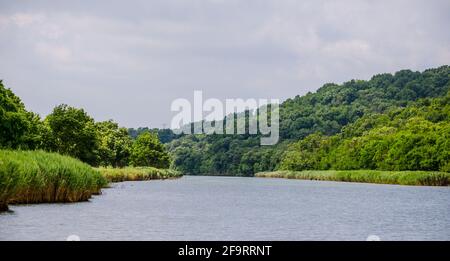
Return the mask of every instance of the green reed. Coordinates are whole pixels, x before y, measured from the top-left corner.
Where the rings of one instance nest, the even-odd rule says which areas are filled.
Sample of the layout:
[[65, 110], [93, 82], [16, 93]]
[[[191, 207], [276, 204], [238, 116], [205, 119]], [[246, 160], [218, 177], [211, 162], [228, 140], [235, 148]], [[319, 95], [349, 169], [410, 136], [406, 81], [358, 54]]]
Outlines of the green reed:
[[97, 169], [108, 181], [112, 182], [135, 181], [149, 180], [158, 179], [163, 179], [176, 178], [181, 177], [181, 173], [177, 171], [169, 169], [161, 169], [150, 167], [128, 167], [124, 168], [99, 168]]
[[306, 171], [285, 171], [263, 172], [255, 174], [256, 177], [281, 178], [296, 179], [315, 180], [332, 181], [353, 182], [370, 183], [387, 184], [410, 185], [437, 186], [448, 186], [450, 183], [450, 173], [431, 171], [393, 171], [371, 170], [310, 170]]
[[107, 181], [99, 172], [88, 165], [76, 159], [55, 153], [51, 153], [40, 151], [22, 151], [0, 150], [0, 210], [6, 210], [8, 203], [37, 203], [60, 202], [72, 202], [88, 200], [93, 194], [100, 194], [101, 188], [107, 186]]

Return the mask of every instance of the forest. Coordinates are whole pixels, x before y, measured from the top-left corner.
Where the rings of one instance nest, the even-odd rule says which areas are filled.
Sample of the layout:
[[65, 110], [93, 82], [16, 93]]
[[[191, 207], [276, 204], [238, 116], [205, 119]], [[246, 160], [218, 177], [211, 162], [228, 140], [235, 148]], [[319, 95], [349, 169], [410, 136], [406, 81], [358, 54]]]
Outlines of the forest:
[[258, 172], [280, 170], [350, 170], [354, 169], [450, 171], [449, 106], [450, 66], [442, 66], [420, 72], [402, 70], [392, 74], [386, 73], [373, 76], [370, 80], [352, 80], [341, 84], [327, 83], [315, 92], [289, 99], [280, 104], [280, 142], [274, 146], [260, 146], [259, 135], [175, 135], [172, 130], [143, 127], [137, 129], [121, 127], [112, 120], [97, 122], [83, 110], [63, 104], [55, 107], [51, 113], [42, 119], [35, 113], [28, 111], [20, 99], [0, 82], [0, 149], [41, 150], [73, 157], [95, 167], [113, 167], [142, 166], [166, 169], [170, 167], [185, 174], [200, 175], [228, 175], [251, 176]]
[[449, 107], [450, 71], [449, 65], [420, 72], [402, 70], [392, 74], [386, 73], [373, 76], [370, 80], [353, 80], [340, 84], [329, 83], [324, 85], [315, 92], [289, 99], [280, 104], [280, 142], [275, 146], [260, 146], [258, 137], [254, 135], [186, 135], [174, 139], [166, 145], [172, 155], [174, 167], [184, 173], [192, 174], [253, 176], [257, 172], [280, 170], [371, 169], [388, 170], [420, 170], [449, 171], [450, 151]]

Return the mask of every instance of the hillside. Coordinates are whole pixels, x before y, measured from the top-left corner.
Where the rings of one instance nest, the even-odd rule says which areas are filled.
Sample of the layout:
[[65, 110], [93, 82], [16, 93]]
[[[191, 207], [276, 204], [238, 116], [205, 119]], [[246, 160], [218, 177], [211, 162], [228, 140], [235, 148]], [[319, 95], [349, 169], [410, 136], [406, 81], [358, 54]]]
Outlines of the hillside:
[[370, 80], [352, 80], [339, 85], [331, 83], [325, 84], [314, 93], [310, 93], [287, 100], [280, 105], [280, 130], [281, 140], [276, 146], [260, 147], [258, 136], [242, 135], [186, 135], [171, 142], [167, 145], [174, 159], [174, 164], [177, 169], [189, 174], [220, 174], [252, 176], [255, 172], [277, 170], [290, 144], [303, 139], [312, 134], [319, 133], [324, 136], [331, 136], [340, 133], [344, 127], [367, 115], [378, 114], [385, 114], [394, 110], [404, 108], [423, 98], [429, 98], [444, 97], [450, 89], [450, 66], [443, 66], [438, 68], [417, 72], [406, 70], [399, 71], [394, 74], [382, 74], [373, 76]]

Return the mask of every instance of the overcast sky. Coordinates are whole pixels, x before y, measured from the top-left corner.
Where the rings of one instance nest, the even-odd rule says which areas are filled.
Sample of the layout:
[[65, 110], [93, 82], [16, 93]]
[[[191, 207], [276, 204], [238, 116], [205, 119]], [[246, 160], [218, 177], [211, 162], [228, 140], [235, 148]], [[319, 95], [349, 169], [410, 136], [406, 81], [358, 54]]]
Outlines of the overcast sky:
[[318, 1], [248, 0], [172, 1], [0, 1], [0, 79], [20, 97], [29, 109], [45, 116], [58, 104], [63, 103], [84, 108], [97, 120], [113, 119], [123, 126], [132, 127], [145, 126], [156, 127], [169, 126], [174, 113], [170, 112], [170, 103], [178, 97], [193, 99], [193, 90], [204, 90], [204, 96], [218, 98], [277, 98], [284, 99], [315, 90], [328, 81], [339, 83], [355, 78], [368, 79], [374, 74], [404, 69], [421, 70], [450, 63], [450, 0], [436, 1]]

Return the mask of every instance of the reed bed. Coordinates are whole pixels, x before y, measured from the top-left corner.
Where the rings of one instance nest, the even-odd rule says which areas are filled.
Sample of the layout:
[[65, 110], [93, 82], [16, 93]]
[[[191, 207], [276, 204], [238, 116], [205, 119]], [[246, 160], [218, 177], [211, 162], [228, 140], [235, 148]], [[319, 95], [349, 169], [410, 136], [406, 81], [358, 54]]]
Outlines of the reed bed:
[[107, 186], [107, 181], [98, 171], [76, 159], [54, 153], [50, 153], [41, 151], [22, 151], [0, 150], [0, 210], [7, 210], [8, 204], [64, 202], [72, 202], [88, 200], [93, 194], [100, 194], [101, 188]]
[[97, 169], [101, 174], [103, 176], [110, 182], [136, 181], [150, 180], [159, 179], [164, 179], [177, 178], [182, 176], [180, 172], [174, 170], [168, 169], [161, 169], [150, 167], [127, 167], [125, 168], [99, 168]]
[[368, 183], [387, 184], [410, 185], [435, 186], [448, 186], [450, 183], [450, 173], [430, 171], [392, 171], [370, 170], [326, 170], [320, 171], [313, 170], [309, 171], [285, 171], [263, 172], [254, 174], [256, 177], [277, 178], [299, 179], [310, 180], [332, 181], [353, 182]]

